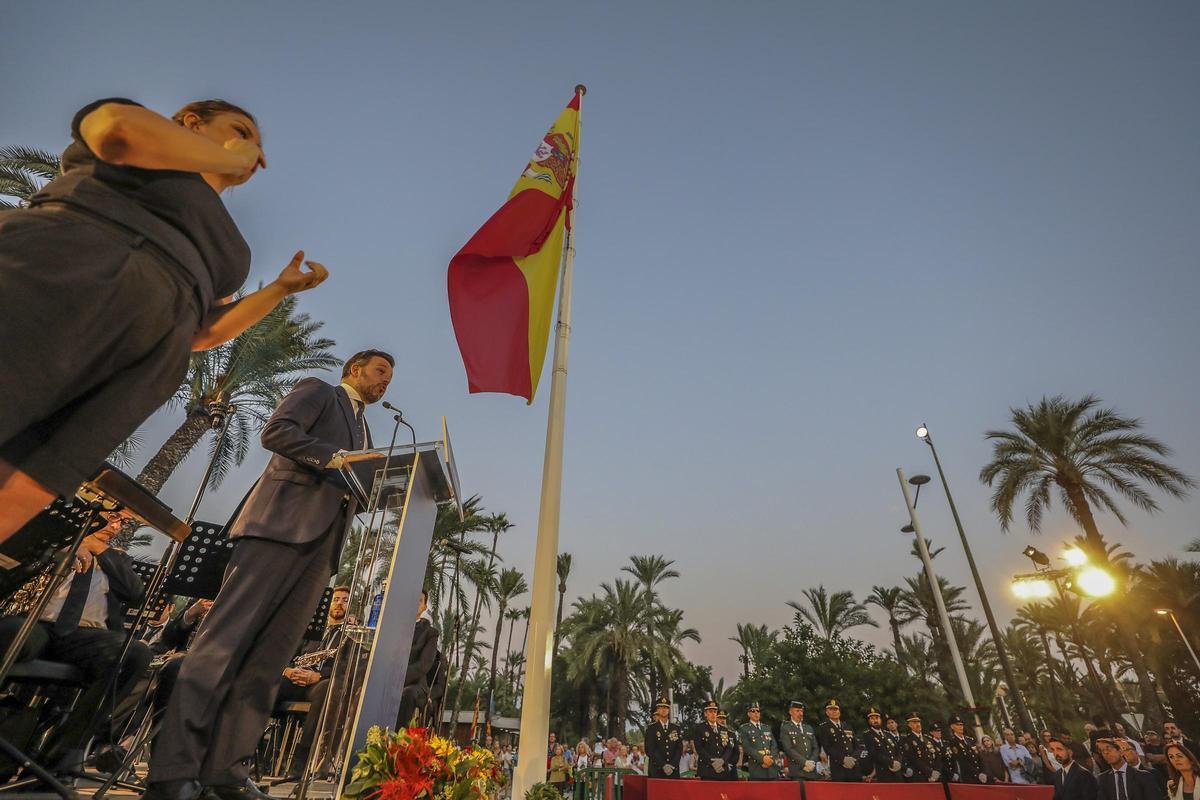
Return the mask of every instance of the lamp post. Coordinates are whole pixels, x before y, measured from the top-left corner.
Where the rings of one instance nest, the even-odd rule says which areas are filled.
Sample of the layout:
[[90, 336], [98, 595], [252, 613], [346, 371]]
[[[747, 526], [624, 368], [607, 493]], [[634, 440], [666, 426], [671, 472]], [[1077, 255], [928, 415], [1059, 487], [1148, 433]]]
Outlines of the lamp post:
[[1200, 659], [1187, 638], [1173, 610], [1168, 608], [1157, 608], [1153, 610], [1157, 615], [1169, 617], [1173, 623], [1180, 637], [1196, 665], [1199, 672], [1200, 670]]
[[[1031, 574], [1014, 576], [1012, 586], [1016, 595], [1023, 599], [1044, 599], [1050, 596], [1052, 586], [1061, 600], [1065, 601], [1066, 596], [1062, 583], [1062, 578], [1069, 578], [1072, 574], [1071, 570], [1051, 569], [1049, 557], [1032, 546], [1027, 546], [1022, 553], [1034, 563], [1037, 572]], [[1069, 621], [1070, 637], [1083, 662], [1094, 689], [1102, 704], [1109, 719], [1114, 720], [1119, 718], [1110, 698], [1091, 660], [1084, 649], [1080, 632], [1075, 621]], [[1070, 658], [1068, 653], [1064, 652], [1063, 656], [1069, 662]], [[1075, 562], [1073, 555], [1069, 560]]]
[[1034, 731], [1032, 716], [1026, 706], [999, 628], [994, 615], [947, 481], [928, 427], [923, 423], [916, 431], [917, 436], [929, 446], [952, 514], [981, 603], [994, 645], [1021, 724], [1028, 730]]
[[918, 550], [925, 569], [926, 574], [955, 669], [963, 697], [973, 715], [977, 741], [982, 738], [983, 730], [974, 699], [966, 674], [964, 665], [928, 549], [915, 508], [916, 502], [909, 496], [908, 483], [917, 486], [918, 494], [921, 486], [929, 482], [930, 478], [924, 475], [916, 475], [906, 481], [903, 469], [897, 467], [896, 471], [910, 517], [910, 525], [904, 527], [901, 531], [914, 533]]

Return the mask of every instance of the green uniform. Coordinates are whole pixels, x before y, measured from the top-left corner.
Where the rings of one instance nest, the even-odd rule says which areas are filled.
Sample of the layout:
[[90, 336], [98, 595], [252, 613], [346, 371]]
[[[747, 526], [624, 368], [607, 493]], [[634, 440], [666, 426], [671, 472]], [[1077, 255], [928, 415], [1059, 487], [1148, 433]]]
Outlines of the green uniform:
[[[815, 768], [818, 760], [819, 747], [815, 731], [807, 722], [793, 723], [790, 719], [782, 724], [780, 732], [780, 745], [788, 760], [788, 776], [794, 779], [816, 780], [820, 777]], [[813, 770], [804, 772], [805, 762], [813, 762]]]
[[767, 724], [747, 722], [739, 728], [739, 737], [751, 780], [777, 780], [780, 776], [778, 763], [773, 763], [769, 768], [762, 765], [767, 755], [776, 760], [779, 749]]

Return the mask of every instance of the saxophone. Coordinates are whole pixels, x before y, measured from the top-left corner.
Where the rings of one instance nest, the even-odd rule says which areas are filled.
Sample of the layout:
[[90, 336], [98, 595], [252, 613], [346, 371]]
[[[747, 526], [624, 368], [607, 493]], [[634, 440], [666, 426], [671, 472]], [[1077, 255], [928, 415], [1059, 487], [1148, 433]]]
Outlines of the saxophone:
[[338, 651], [336, 646], [331, 648], [296, 657], [293, 662], [293, 666], [297, 668], [308, 668], [334, 655]]

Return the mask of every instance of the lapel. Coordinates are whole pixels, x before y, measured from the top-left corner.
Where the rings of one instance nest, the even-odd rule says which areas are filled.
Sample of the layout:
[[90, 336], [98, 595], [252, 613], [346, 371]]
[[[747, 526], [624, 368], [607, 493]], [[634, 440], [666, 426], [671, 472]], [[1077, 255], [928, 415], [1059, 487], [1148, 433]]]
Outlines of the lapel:
[[347, 431], [350, 435], [351, 447], [348, 449], [355, 450], [363, 449], [363, 444], [360, 440], [361, 436], [355, 417], [353, 405], [345, 389], [340, 384], [336, 387], [335, 391], [347, 425]]

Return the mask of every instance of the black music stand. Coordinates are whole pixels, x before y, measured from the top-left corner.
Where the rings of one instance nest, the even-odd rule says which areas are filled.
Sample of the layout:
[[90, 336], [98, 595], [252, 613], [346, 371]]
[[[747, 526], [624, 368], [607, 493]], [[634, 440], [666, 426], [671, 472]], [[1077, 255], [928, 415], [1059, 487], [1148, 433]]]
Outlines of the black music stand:
[[322, 641], [327, 626], [328, 616], [333, 593], [333, 588], [328, 587], [324, 590], [318, 605], [309, 624], [305, 630], [303, 637], [304, 641]]
[[[39, 576], [54, 563], [55, 555], [71, 544], [82, 529], [90, 513], [86, 505], [77, 502], [73, 504], [61, 499], [55, 499], [50, 505], [0, 545], [0, 598], [7, 600], [30, 581]], [[89, 532], [104, 526], [98, 519], [93, 519]]]
[[[169, 604], [170, 596], [162, 593], [152, 598], [147, 598], [145, 609], [149, 619], [158, 619]], [[148, 586], [159, 566], [157, 562], [132, 560], [132, 569], [143, 581]], [[125, 611], [125, 621], [127, 625], [133, 626], [143, 612], [143, 608], [134, 609], [130, 608]]]
[[171, 573], [164, 582], [163, 592], [192, 598], [215, 599], [223, 581], [223, 577], [232, 553], [233, 541], [224, 535], [223, 525], [198, 521], [191, 524], [191, 534], [183, 542]]

